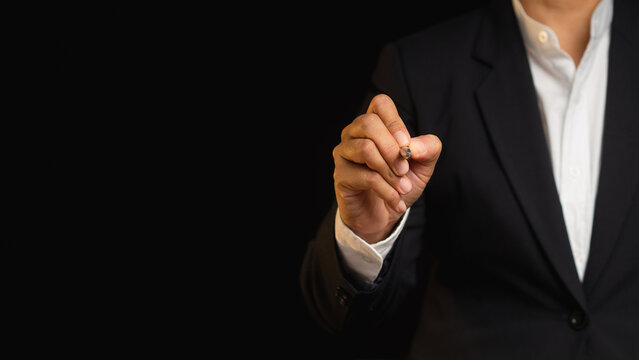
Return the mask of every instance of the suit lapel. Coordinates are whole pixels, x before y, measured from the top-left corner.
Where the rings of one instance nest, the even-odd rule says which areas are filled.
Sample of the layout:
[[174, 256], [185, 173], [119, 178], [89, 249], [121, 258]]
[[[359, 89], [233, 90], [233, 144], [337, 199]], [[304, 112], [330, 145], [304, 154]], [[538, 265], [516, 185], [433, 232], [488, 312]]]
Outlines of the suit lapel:
[[477, 41], [475, 51], [475, 58], [492, 68], [476, 91], [476, 98], [495, 150], [515, 194], [535, 234], [549, 261], [562, 281], [579, 304], [586, 308], [584, 293], [576, 271], [553, 175], [550, 156], [545, 137], [527, 57], [510, 2], [503, 1], [499, 5], [494, 17], [488, 16], [484, 19]]
[[611, 40], [609, 54], [609, 66], [604, 129], [601, 159], [601, 165], [589, 257], [584, 282], [584, 288], [587, 293], [591, 292], [604, 268], [620, 234], [620, 230], [626, 218], [626, 214], [632, 198], [638, 187], [639, 177], [639, 79], [637, 68], [639, 64], [639, 33], [632, 17], [639, 13], [639, 7], [631, 1], [616, 1], [611, 29]]

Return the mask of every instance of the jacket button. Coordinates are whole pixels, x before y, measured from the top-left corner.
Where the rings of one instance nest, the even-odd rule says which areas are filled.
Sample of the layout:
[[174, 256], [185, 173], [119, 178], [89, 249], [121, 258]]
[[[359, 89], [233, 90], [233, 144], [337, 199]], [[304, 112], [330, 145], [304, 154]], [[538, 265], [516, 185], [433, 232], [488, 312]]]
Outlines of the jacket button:
[[573, 312], [572, 312], [569, 318], [569, 322], [572, 329], [577, 330], [581, 330], [587, 327], [588, 323], [588, 319], [586, 315], [583, 311], [577, 310]]
[[346, 292], [341, 286], [337, 286], [335, 293], [335, 297], [336, 297], [340, 305], [344, 306], [348, 306], [350, 302], [350, 297]]

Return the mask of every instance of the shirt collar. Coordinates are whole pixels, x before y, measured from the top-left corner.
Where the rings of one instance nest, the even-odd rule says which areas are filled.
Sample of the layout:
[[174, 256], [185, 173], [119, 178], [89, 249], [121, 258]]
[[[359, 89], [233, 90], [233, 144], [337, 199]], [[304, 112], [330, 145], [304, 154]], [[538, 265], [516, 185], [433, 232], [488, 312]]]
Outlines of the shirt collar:
[[[531, 18], [525, 11], [519, 0], [512, 0], [514, 10], [522, 36], [527, 45], [538, 50], [548, 50], [552, 48], [559, 48], [559, 43], [557, 37], [551, 28]], [[613, 0], [601, 0], [597, 6], [591, 18], [590, 29], [591, 38], [600, 38], [610, 27], [613, 15]]]

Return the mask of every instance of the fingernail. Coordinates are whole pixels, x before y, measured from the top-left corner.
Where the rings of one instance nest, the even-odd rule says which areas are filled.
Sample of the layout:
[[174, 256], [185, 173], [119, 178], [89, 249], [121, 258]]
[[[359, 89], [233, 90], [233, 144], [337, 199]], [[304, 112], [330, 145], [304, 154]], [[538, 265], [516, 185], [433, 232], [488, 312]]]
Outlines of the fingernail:
[[412, 157], [415, 158], [423, 158], [426, 154], [426, 150], [422, 141], [414, 141], [412, 142], [411, 143], [411, 147]]
[[409, 144], [409, 139], [405, 132], [403, 131], [398, 131], [393, 134], [395, 139], [400, 146], [408, 146]]
[[397, 210], [400, 214], [401, 213], [405, 212], [407, 208], [405, 202], [402, 200], [401, 199], [397, 206]]
[[399, 182], [399, 186], [402, 191], [402, 194], [406, 194], [407, 193], [412, 189], [412, 185], [410, 179], [409, 181], [406, 177], [402, 177]]

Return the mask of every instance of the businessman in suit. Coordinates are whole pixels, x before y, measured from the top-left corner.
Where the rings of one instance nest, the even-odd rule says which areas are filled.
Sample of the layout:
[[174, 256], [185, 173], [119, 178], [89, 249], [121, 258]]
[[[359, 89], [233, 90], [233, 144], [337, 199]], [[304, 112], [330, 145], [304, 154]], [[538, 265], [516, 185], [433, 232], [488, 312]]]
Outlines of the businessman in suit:
[[[308, 308], [320, 325], [341, 337], [357, 355], [441, 359], [639, 359], [639, 50], [638, 3], [626, 0], [501, 0], [387, 45], [382, 52], [372, 78], [373, 86], [365, 112], [343, 130], [340, 143], [333, 149], [336, 204], [309, 245], [300, 276]], [[410, 159], [399, 155], [403, 145], [411, 149]]]

